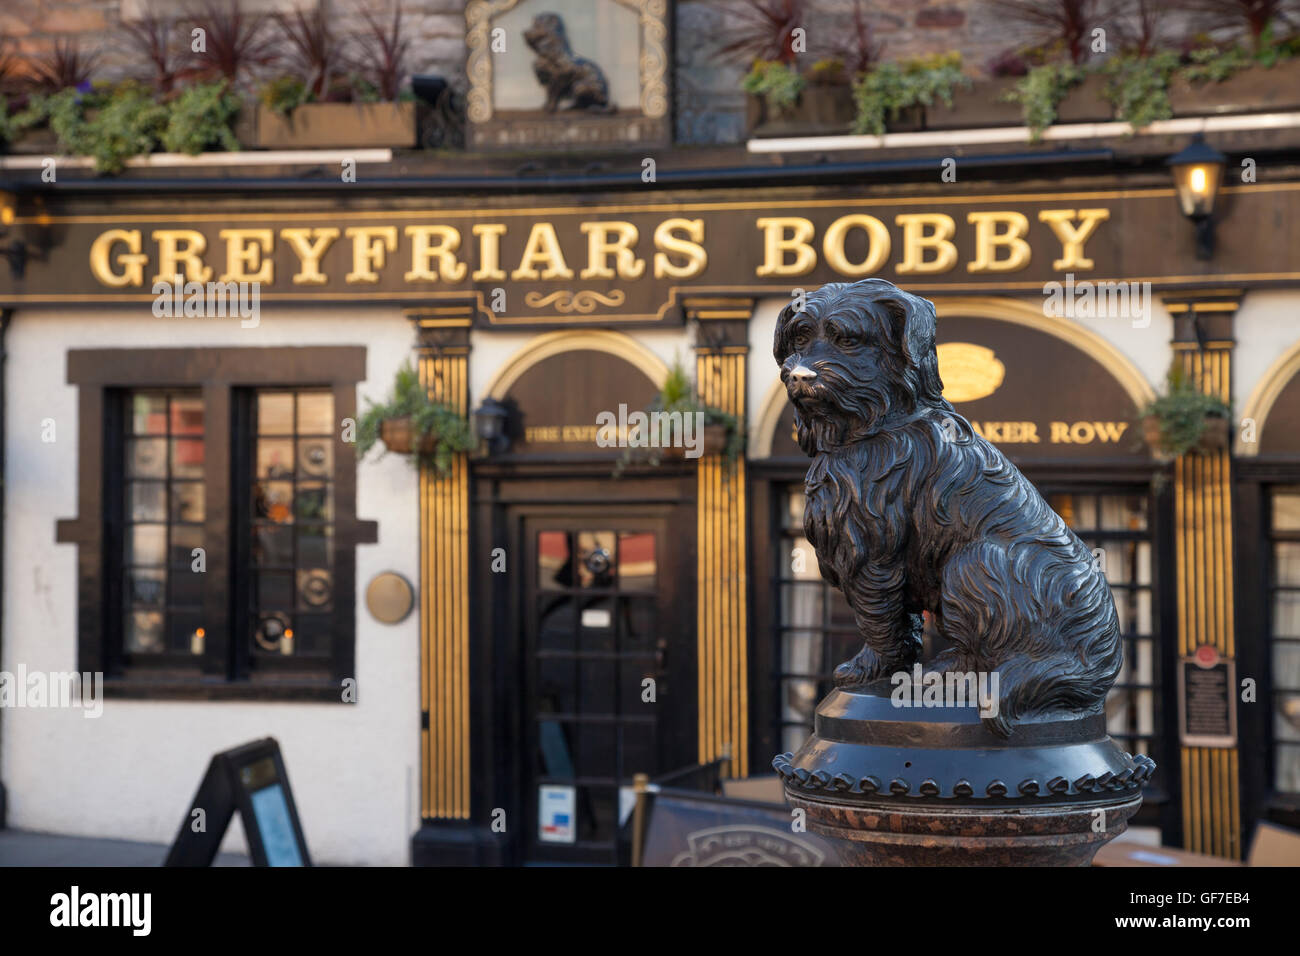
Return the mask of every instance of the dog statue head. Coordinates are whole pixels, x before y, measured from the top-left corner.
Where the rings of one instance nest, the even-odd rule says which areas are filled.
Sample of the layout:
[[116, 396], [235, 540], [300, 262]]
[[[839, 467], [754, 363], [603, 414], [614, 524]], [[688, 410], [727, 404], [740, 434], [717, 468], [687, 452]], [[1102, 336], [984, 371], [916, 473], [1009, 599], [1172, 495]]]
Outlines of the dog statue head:
[[528, 46], [541, 56], [555, 58], [569, 49], [567, 35], [562, 18], [557, 13], [539, 13], [523, 35]]
[[794, 406], [799, 445], [809, 455], [874, 436], [890, 428], [914, 420], [933, 409], [953, 410], [943, 398], [935, 348], [935, 312], [932, 303], [881, 279], [866, 279], [853, 283], [830, 283], [807, 295], [800, 311], [793, 303], [782, 310], [775, 330], [774, 357], [781, 366], [781, 379]]

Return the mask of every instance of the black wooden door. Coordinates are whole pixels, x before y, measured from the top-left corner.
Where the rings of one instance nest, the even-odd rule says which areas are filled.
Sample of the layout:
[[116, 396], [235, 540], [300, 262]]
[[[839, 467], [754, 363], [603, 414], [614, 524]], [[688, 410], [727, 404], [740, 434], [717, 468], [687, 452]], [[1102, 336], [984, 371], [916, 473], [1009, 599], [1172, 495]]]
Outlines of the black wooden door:
[[568, 514], [524, 517], [523, 528], [527, 566], [521, 605], [524, 706], [524, 800], [528, 815], [526, 853], [531, 861], [614, 863], [620, 814], [620, 786], [629, 786], [634, 773], [658, 774], [685, 755], [680, 740], [671, 740], [672, 728], [689, 726], [689, 715], [680, 709], [694, 707], [693, 687], [674, 677], [673, 660], [683, 654], [684, 623], [675, 583], [678, 576], [667, 517], [621, 517], [613, 511], [582, 510]]

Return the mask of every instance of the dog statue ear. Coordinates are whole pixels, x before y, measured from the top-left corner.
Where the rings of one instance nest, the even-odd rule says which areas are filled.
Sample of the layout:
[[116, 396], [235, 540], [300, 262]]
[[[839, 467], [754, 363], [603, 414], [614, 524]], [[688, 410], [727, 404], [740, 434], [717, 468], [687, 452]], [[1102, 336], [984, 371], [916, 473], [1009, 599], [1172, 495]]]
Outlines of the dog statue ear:
[[915, 369], [917, 399], [921, 404], [938, 405], [943, 403], [943, 385], [939, 374], [935, 344], [936, 315], [933, 304], [928, 300], [899, 290], [898, 295], [880, 301], [894, 320], [896, 338], [911, 369]]
[[793, 301], [782, 308], [778, 316], [774, 338], [773, 355], [778, 365], [782, 365], [789, 353], [785, 334], [788, 324], [797, 313], [793, 306]]

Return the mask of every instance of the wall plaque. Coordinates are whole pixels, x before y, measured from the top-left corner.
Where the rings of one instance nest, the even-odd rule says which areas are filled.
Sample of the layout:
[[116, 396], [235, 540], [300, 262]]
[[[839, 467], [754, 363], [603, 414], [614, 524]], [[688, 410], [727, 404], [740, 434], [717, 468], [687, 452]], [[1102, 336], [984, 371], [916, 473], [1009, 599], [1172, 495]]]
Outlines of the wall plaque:
[[370, 614], [381, 623], [395, 624], [405, 619], [411, 611], [414, 603], [414, 594], [412, 586], [406, 578], [395, 572], [384, 572], [375, 576], [367, 587], [366, 602]]
[[1179, 726], [1180, 740], [1183, 746], [1232, 748], [1237, 746], [1235, 660], [1221, 658], [1216, 649], [1209, 645], [1202, 645], [1193, 656], [1180, 658], [1178, 672]]

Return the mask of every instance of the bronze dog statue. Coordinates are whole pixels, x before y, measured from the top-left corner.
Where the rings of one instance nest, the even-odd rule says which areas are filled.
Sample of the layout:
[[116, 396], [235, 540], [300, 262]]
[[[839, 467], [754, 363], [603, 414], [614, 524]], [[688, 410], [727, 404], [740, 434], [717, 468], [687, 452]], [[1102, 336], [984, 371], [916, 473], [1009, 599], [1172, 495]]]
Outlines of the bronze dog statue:
[[911, 667], [921, 655], [922, 611], [931, 611], [939, 634], [953, 645], [926, 666], [931, 670], [998, 674], [998, 715], [985, 718], [985, 726], [1006, 737], [1017, 719], [1099, 712], [1121, 666], [1123, 650], [1113, 597], [1092, 553], [1015, 467], [944, 400], [935, 349], [934, 305], [882, 279], [829, 284], [808, 295], [802, 310], [789, 305], [779, 314], [773, 351], [794, 409], [799, 445], [813, 460], [806, 477], [805, 533], [816, 552], [824, 578], [846, 595], [865, 646], [834, 672], [836, 685], [861, 685]]
[[572, 52], [562, 18], [554, 13], [543, 13], [536, 16], [530, 27], [523, 32], [527, 44], [538, 55], [533, 66], [534, 72], [546, 95], [543, 109], [547, 112], [555, 112], [563, 101], [570, 100], [569, 109], [612, 114], [616, 108], [610, 99], [607, 81], [599, 66], [592, 61], [576, 55]]

